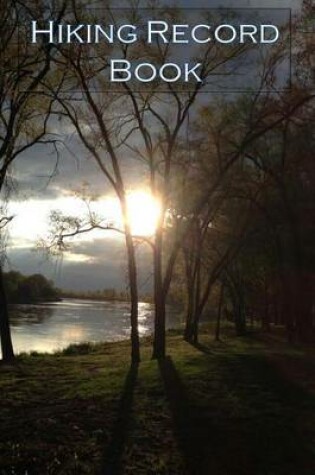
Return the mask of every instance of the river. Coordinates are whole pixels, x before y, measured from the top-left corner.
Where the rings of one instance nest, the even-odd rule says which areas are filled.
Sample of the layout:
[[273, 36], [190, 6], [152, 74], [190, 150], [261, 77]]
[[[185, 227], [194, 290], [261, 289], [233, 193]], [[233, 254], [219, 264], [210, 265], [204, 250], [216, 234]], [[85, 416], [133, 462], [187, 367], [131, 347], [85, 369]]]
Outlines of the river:
[[[65, 348], [71, 344], [85, 342], [115, 341], [129, 338], [130, 333], [129, 302], [111, 302], [70, 299], [65, 299], [60, 302], [38, 304], [34, 305], [11, 305], [10, 312], [11, 329], [14, 348], [16, 353], [36, 351], [50, 353]], [[148, 303], [139, 303], [139, 332], [142, 337], [151, 334], [153, 329], [153, 305]], [[167, 328], [179, 327], [180, 321], [179, 315], [174, 310], [168, 309]]]

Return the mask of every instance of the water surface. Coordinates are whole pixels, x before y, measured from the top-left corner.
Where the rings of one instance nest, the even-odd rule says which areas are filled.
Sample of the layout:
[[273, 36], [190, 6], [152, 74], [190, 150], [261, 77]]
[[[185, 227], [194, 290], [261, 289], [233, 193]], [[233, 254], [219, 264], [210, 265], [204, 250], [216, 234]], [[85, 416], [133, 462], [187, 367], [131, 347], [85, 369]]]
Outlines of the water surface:
[[[115, 341], [130, 338], [130, 304], [126, 302], [108, 302], [71, 299], [65, 299], [61, 302], [32, 305], [15, 305], [10, 307], [10, 316], [12, 336], [14, 347], [16, 353], [33, 351], [44, 352], [53, 352], [64, 348], [74, 343], [86, 342]], [[146, 303], [139, 303], [139, 330], [141, 337], [152, 333], [153, 327], [153, 305]], [[173, 328], [179, 325], [179, 318], [175, 311], [168, 309], [167, 328]]]

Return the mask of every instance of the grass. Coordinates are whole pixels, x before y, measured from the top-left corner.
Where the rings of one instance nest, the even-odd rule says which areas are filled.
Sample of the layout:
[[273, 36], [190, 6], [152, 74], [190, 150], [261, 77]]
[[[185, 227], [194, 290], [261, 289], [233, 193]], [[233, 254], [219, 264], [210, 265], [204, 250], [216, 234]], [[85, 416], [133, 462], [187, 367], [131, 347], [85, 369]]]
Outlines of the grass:
[[255, 337], [226, 339], [223, 343], [215, 343], [204, 333], [200, 346], [196, 348], [184, 342], [175, 332], [168, 336], [169, 357], [161, 363], [150, 360], [150, 339], [143, 340], [143, 360], [137, 369], [129, 366], [129, 342], [74, 346], [56, 355], [22, 355], [13, 366], [0, 366], [0, 474], [36, 475], [65, 474], [140, 474], [257, 475], [312, 475], [315, 471], [315, 403], [314, 380], [308, 376], [315, 373], [315, 355], [313, 351], [267, 342]]

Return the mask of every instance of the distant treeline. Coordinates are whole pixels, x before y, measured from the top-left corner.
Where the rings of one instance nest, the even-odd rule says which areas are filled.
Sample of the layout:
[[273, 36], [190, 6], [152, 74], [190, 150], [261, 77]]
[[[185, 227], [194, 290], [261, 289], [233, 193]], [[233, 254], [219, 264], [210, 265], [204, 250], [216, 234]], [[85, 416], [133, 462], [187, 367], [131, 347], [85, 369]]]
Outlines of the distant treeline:
[[[129, 296], [127, 291], [118, 290], [114, 288], [106, 288], [101, 290], [89, 291], [85, 291], [63, 290], [56, 288], [53, 281], [49, 280], [41, 274], [35, 274], [26, 276], [17, 271], [11, 271], [3, 274], [4, 278], [5, 287], [8, 303], [32, 303], [48, 301], [57, 301], [66, 298], [94, 300], [115, 301], [129, 301]], [[140, 300], [144, 302], [151, 302], [153, 298], [149, 295], [142, 295]]]
[[[91, 291], [83, 291], [63, 290], [61, 293], [61, 297], [64, 298], [84, 299], [91, 300], [116, 301], [129, 301], [129, 296], [128, 292], [120, 290], [113, 288], [104, 288], [106, 289]], [[146, 302], [151, 302], [153, 298], [149, 295], [143, 295], [139, 300]]]
[[53, 282], [40, 274], [34, 274], [29, 276], [25, 276], [16, 271], [11, 271], [4, 274], [4, 280], [7, 298], [9, 303], [34, 303], [44, 301], [55, 301], [60, 299], [61, 291], [55, 287]]
[[64, 298], [84, 299], [93, 300], [116, 300], [125, 301], [129, 298], [125, 291], [120, 291], [113, 288], [108, 288], [110, 289], [106, 289], [91, 291], [81, 291], [67, 290], [63, 290], [61, 295], [63, 299]]

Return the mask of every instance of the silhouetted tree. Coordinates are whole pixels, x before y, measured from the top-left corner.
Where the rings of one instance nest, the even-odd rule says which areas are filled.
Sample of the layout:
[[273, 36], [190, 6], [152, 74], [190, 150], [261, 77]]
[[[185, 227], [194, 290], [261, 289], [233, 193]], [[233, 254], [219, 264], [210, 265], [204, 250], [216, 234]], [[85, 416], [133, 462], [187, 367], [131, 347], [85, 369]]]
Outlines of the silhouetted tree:
[[[48, 123], [53, 101], [44, 97], [39, 98], [39, 91], [42, 81], [50, 71], [53, 46], [48, 44], [38, 48], [30, 47], [26, 38], [26, 31], [21, 26], [35, 18], [40, 19], [43, 12], [47, 6], [41, 5], [35, 0], [27, 3], [10, 0], [3, 0], [1, 4], [0, 35], [1, 39], [0, 44], [0, 192], [3, 196], [11, 166], [16, 158], [36, 144], [44, 144], [56, 146], [56, 139], [48, 135]], [[8, 312], [1, 270], [0, 277], [0, 329], [2, 349], [2, 358], [7, 361], [13, 358], [14, 354], [11, 338]], [[60, 7], [56, 17], [60, 20], [65, 10], [65, 1]]]

